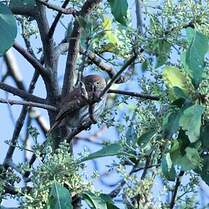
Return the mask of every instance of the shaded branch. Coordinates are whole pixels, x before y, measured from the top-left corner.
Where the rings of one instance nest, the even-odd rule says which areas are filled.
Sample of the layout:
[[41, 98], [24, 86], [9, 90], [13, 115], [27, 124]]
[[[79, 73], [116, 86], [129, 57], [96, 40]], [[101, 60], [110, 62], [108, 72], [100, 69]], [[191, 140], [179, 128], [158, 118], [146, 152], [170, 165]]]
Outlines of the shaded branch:
[[[13, 53], [12, 54], [12, 50], [8, 50], [4, 57], [7, 67], [7, 74], [11, 76], [15, 83], [18, 88], [24, 90], [26, 93], [26, 89], [25, 86], [23, 82], [23, 77], [22, 79], [21, 73], [16, 62], [16, 60]], [[30, 112], [32, 113], [32, 116], [36, 121], [38, 125], [42, 131], [45, 136], [48, 130], [49, 130], [49, 126], [46, 120], [42, 117], [38, 111], [33, 108], [32, 108]]]
[[20, 97], [28, 101], [40, 103], [47, 104], [47, 101], [46, 100], [39, 97], [38, 97], [26, 92], [26, 91], [19, 89], [16, 88], [2, 82], [0, 82], [0, 89], [1, 89], [12, 94]]
[[[14, 153], [18, 139], [19, 135], [24, 124], [25, 119], [27, 114], [27, 110], [28, 110], [27, 106], [23, 106], [22, 110], [16, 123], [15, 127], [11, 141], [10, 145], [6, 154], [6, 156], [3, 164], [6, 169], [8, 168], [9, 164], [12, 160], [12, 157]], [[39, 75], [39, 74], [35, 71], [32, 79], [30, 83], [30, 84], [28, 92], [31, 93], [34, 91], [35, 85], [38, 79]]]
[[160, 99], [160, 97], [156, 96], [149, 95], [135, 92], [130, 92], [121, 90], [117, 90], [109, 89], [107, 93], [111, 93], [125, 95], [134, 97], [138, 97], [143, 99], [147, 99], [159, 101]]
[[143, 33], [142, 27], [143, 28], [142, 16], [142, 12], [141, 5], [143, 1], [139, 0], [135, 0], [136, 13], [135, 11], [136, 15], [137, 28], [139, 32], [139, 33]]
[[[75, 72], [76, 70], [76, 63], [79, 50], [79, 44], [81, 32], [81, 27], [79, 24], [78, 20], [75, 20], [73, 28], [69, 41], [69, 45], [67, 59], [64, 76], [64, 80], [62, 90], [62, 96], [64, 96], [68, 93], [67, 92], [71, 91], [74, 84], [75, 84], [76, 80], [77, 73]], [[82, 7], [80, 12], [79, 13], [80, 16], [84, 17], [90, 13], [93, 8], [99, 4], [102, 0], [87, 0]]]
[[11, 99], [5, 100], [7, 99], [0, 98], [0, 103], [3, 103], [11, 105], [23, 105], [32, 107], [36, 107], [49, 110], [53, 111], [57, 111], [57, 108], [51, 105], [50, 105], [39, 103], [25, 101], [9, 100]]
[[47, 2], [49, 1], [43, 0], [36, 0], [41, 3], [50, 9], [57, 11], [62, 14], [70, 14], [74, 15], [78, 12], [73, 8], [67, 8], [67, 9], [62, 6], [63, 7], [60, 7], [54, 4]]
[[169, 208], [172, 209], [174, 208], [177, 194], [179, 187], [181, 184], [181, 178], [184, 174], [184, 171], [180, 171], [180, 172], [177, 178], [176, 177], [176, 181], [174, 189], [172, 195], [170, 204]]

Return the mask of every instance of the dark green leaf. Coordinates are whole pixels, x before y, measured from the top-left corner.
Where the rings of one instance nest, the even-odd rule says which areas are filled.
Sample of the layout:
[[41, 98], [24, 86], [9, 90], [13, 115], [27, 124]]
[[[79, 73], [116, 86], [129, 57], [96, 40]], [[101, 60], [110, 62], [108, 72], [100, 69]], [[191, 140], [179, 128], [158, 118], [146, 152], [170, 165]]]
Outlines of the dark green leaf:
[[171, 44], [168, 42], [164, 40], [158, 40], [158, 48], [156, 48], [156, 52], [155, 52], [157, 55], [157, 62], [155, 67], [157, 68], [158, 67], [162, 66], [167, 60], [170, 53]]
[[183, 130], [185, 130], [187, 135], [188, 136], [191, 143], [192, 143], [196, 142], [199, 138], [200, 134], [201, 118], [204, 111], [204, 108], [201, 106], [196, 104], [196, 105], [191, 106], [183, 111], [183, 113], [180, 118], [179, 123]]
[[188, 159], [193, 166], [194, 168], [198, 168], [201, 167], [202, 161], [197, 149], [189, 147], [188, 146], [185, 150], [187, 159]]
[[208, 122], [205, 126], [201, 127], [200, 139], [202, 143], [203, 148], [209, 149], [209, 124]]
[[122, 153], [123, 150], [121, 145], [119, 144], [121, 143], [114, 143], [116, 144], [111, 144], [106, 146], [100, 150], [96, 152], [92, 153], [80, 160], [80, 162], [84, 162], [85, 161], [94, 159], [102, 157], [111, 156], [123, 154]]
[[208, 167], [209, 163], [209, 156], [207, 155], [205, 156], [203, 156], [203, 160], [201, 169], [197, 169], [196, 172], [200, 174], [200, 175], [207, 185], [209, 185], [209, 165]]
[[184, 144], [182, 141], [175, 140], [173, 143], [171, 150], [170, 157], [171, 155], [171, 159], [173, 163], [173, 164], [181, 167], [181, 170], [186, 171], [188, 170], [195, 169], [195, 168], [191, 163], [187, 157], [186, 158], [185, 152], [181, 152], [182, 148], [183, 150]]
[[7, 6], [0, 2], [0, 38], [1, 42], [0, 47], [0, 56], [2, 56], [6, 51], [7, 50], [13, 45], [15, 38], [17, 34], [17, 29], [16, 22], [15, 18], [10, 10]]
[[23, 10], [27, 8], [25, 7], [31, 7], [29, 8], [36, 6], [36, 1], [34, 0], [11, 0], [10, 3], [10, 7], [13, 8], [22, 8]]
[[196, 31], [195, 30], [195, 34], [187, 51], [186, 52], [186, 59], [185, 59], [187, 67], [185, 69], [190, 75], [192, 79], [192, 81], [195, 87], [197, 88], [202, 79], [202, 74], [205, 66], [204, 61], [205, 54], [207, 53], [208, 49], [208, 38], [203, 34]]
[[195, 144], [191, 144], [187, 136], [183, 130], [179, 130], [179, 135], [177, 140], [173, 140], [172, 143], [170, 154], [171, 158], [173, 164], [176, 165], [180, 166], [182, 171], [193, 170], [199, 168], [201, 165], [201, 160], [200, 156], [198, 152], [198, 148], [197, 147], [195, 142]]
[[163, 130], [164, 136], [166, 138], [171, 138], [173, 135], [174, 134], [178, 131], [179, 127], [179, 121], [181, 114], [181, 112], [172, 112], [174, 113], [170, 113], [164, 118], [163, 123], [163, 128], [162, 126]]
[[64, 187], [55, 181], [52, 185], [51, 188], [50, 196], [49, 197], [49, 201], [50, 209], [73, 209], [71, 202], [71, 196], [69, 191]]
[[156, 132], [155, 130], [150, 130], [146, 132], [140, 136], [137, 140], [137, 144], [143, 147], [147, 145], [148, 142], [152, 139]]
[[161, 165], [162, 171], [164, 175], [166, 178], [167, 179], [170, 181], [174, 181], [176, 177], [176, 172], [172, 163], [172, 161], [169, 153], [167, 153], [166, 156], [165, 155], [162, 159]]
[[115, 206], [113, 201], [109, 195], [105, 194], [100, 194], [100, 197], [105, 201], [107, 205], [107, 209], [120, 209], [116, 206]]
[[100, 196], [91, 192], [87, 191], [88, 192], [85, 192], [82, 194], [83, 198], [87, 203], [89, 206], [95, 209], [108, 209], [107, 206], [106, 201]]
[[120, 23], [124, 25], [126, 25], [127, 19], [128, 4], [127, 0], [108, 0], [109, 3], [111, 8], [111, 11], [115, 19]]

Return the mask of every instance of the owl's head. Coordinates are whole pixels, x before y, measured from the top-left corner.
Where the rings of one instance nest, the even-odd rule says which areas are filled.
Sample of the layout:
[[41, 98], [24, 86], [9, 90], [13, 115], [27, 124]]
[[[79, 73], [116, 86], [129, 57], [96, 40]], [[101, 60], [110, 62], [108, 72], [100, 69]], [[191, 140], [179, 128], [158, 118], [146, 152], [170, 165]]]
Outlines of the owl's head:
[[100, 76], [96, 75], [89, 75], [85, 77], [84, 76], [83, 81], [84, 83], [87, 91], [89, 92], [94, 91], [101, 91], [105, 88], [106, 84], [106, 83], [105, 79]]

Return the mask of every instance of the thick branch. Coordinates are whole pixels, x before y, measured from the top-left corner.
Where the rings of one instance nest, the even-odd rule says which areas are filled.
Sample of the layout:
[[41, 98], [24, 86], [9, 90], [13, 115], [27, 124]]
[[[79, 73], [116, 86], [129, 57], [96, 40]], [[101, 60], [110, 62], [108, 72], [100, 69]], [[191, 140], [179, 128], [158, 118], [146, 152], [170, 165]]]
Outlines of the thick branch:
[[1, 98], [0, 99], [0, 103], [2, 103], [12, 105], [23, 105], [32, 107], [36, 107], [49, 110], [53, 111], [57, 111], [57, 108], [53, 106], [45, 104], [32, 102], [25, 101], [9, 100], [8, 98], [8, 100]]
[[[77, 13], [77, 11], [73, 8], [67, 8], [67, 9], [62, 6], [63, 7], [60, 7], [54, 4], [47, 2], [49, 1], [43, 0], [36, 0], [41, 3], [50, 9], [60, 12], [62, 14], [73, 14], [73, 15]], [[69, 3], [69, 0], [68, 1]]]
[[[81, 31], [81, 27], [78, 22], [79, 21], [75, 20], [73, 29], [71, 35], [69, 43], [69, 46], [67, 60], [64, 77], [64, 79], [62, 91], [62, 96], [65, 96], [72, 88], [76, 81], [76, 63], [79, 50], [79, 44]], [[80, 12], [79, 13], [80, 16], [84, 17], [90, 13], [93, 8], [99, 4], [102, 0], [87, 0], [84, 4]]]
[[12, 94], [20, 97], [28, 101], [40, 103], [46, 104], [47, 103], [46, 100], [39, 97], [38, 97], [26, 92], [26, 91], [18, 89], [2, 82], [0, 82], [0, 89], [1, 89]]
[[141, 7], [142, 1], [140, 0], [135, 0], [136, 13], [135, 11], [136, 14], [137, 28], [140, 34], [141, 33], [144, 32], [142, 30], [143, 26], [142, 19], [142, 11]]
[[125, 95], [134, 97], [138, 97], [143, 99], [147, 99], [159, 101], [160, 99], [160, 97], [156, 96], [155, 96], [144, 94], [139, 93], [135, 92], [130, 92], [119, 90], [117, 90], [109, 89], [107, 93], [111, 93]]

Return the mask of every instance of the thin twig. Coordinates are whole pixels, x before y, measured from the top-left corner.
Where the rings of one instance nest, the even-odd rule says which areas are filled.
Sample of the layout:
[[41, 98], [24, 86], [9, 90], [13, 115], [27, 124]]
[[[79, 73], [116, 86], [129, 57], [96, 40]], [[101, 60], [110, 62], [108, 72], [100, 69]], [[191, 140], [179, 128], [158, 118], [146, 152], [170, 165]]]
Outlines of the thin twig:
[[118, 90], [109, 89], [107, 93], [111, 93], [125, 95], [134, 97], [138, 97], [144, 99], [156, 100], [156, 101], [160, 100], [160, 97], [156, 96], [149, 95], [135, 92], [130, 92], [126, 91]]
[[101, 97], [109, 90], [113, 83], [115, 83], [115, 82], [119, 77], [126, 69], [127, 67], [133, 63], [137, 56], [135, 53], [121, 68], [116, 74], [110, 81], [106, 86], [101, 93], [100, 92], [99, 98], [103, 98]]
[[31, 102], [27, 101], [21, 101], [6, 99], [0, 98], [0, 103], [2, 103], [12, 105], [23, 105], [32, 107], [36, 107], [49, 110], [53, 111], [57, 111], [57, 108], [51, 105], [44, 104], [40, 103]]

